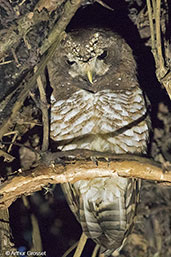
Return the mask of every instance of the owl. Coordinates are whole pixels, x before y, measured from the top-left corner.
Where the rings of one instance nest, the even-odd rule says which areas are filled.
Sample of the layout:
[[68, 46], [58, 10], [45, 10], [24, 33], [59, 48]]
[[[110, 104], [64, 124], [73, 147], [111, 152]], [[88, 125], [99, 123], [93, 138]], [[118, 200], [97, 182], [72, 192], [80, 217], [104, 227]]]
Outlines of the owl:
[[[142, 91], [138, 83], [136, 73], [136, 64], [131, 49], [122, 37], [109, 30], [104, 29], [90, 28], [70, 32], [62, 42], [60, 48], [56, 50], [52, 60], [48, 63], [49, 78], [53, 91], [51, 97], [51, 106], [50, 133], [51, 139], [57, 142], [57, 146], [59, 150], [86, 149], [117, 154], [126, 154], [124, 153], [146, 155], [149, 136], [149, 119], [146, 114], [147, 112], [146, 102]], [[101, 246], [101, 251], [107, 256], [118, 253], [123, 246], [132, 229], [139, 193], [139, 181], [127, 178], [123, 178], [115, 175], [115, 177], [95, 178], [88, 180], [82, 180], [78, 181], [73, 184], [67, 183], [62, 185], [63, 190], [69, 205], [72, 211], [81, 225], [83, 232]]]

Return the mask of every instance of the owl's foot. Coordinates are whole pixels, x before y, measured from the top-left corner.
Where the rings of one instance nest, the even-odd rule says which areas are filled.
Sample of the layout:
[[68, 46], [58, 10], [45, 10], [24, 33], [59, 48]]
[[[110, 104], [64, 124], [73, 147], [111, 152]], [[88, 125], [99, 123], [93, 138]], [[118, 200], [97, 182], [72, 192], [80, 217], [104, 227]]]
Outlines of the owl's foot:
[[50, 166], [48, 165], [55, 164], [60, 164], [64, 166], [65, 166], [65, 161], [58, 156], [58, 153], [53, 153], [49, 151], [41, 153], [41, 162], [42, 162], [47, 165]]
[[98, 161], [96, 157], [94, 156], [90, 157], [90, 158], [96, 165], [97, 167], [98, 165]]

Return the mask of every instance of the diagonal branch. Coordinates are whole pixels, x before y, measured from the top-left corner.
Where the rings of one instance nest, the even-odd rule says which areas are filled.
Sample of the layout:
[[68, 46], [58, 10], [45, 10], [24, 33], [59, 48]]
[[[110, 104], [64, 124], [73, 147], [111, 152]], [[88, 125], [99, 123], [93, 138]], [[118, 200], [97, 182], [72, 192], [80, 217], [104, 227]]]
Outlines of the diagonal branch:
[[[10, 116], [3, 122], [2, 126], [0, 126], [0, 139], [2, 138], [4, 134], [8, 131], [14, 120], [18, 111], [19, 111], [23, 103], [27, 96], [29, 91], [33, 88], [36, 83], [36, 80], [41, 73], [44, 69], [46, 67], [47, 63], [52, 56], [54, 52], [58, 46], [61, 40], [62, 40], [65, 33], [63, 32], [71, 19], [76, 11], [80, 6], [81, 4], [81, 0], [73, 0], [72, 3], [69, 1], [66, 2], [66, 6], [65, 6], [63, 15], [61, 17], [56, 25], [54, 30], [55, 34], [51, 33], [49, 36], [48, 41], [44, 43], [46, 43], [46, 49], [49, 48], [48, 54], [42, 58], [41, 62], [37, 65], [38, 68], [35, 74], [32, 77], [32, 73], [30, 73], [26, 76], [24, 86], [22, 81], [21, 85], [18, 87], [20, 90], [17, 100], [14, 105]], [[69, 12], [67, 11], [70, 10]]]

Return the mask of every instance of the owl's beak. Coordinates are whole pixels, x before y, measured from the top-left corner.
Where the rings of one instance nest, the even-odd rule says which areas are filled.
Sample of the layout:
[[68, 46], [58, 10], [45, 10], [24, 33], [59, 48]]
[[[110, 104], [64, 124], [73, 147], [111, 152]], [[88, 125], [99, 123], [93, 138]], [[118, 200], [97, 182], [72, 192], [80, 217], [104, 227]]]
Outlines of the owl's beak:
[[93, 79], [91, 70], [87, 70], [87, 76], [90, 83], [93, 84]]

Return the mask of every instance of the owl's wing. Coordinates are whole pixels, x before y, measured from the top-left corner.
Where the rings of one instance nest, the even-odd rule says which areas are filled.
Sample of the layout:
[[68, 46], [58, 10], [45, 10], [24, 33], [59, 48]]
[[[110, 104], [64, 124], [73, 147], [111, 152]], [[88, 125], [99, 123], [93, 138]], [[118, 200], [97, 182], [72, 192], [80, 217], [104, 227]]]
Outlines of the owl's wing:
[[[106, 256], [110, 256], [116, 252], [116, 254], [118, 254], [125, 244], [126, 241], [131, 232], [134, 225], [137, 208], [139, 201], [139, 197], [141, 184], [141, 180], [133, 179], [128, 179], [128, 182], [127, 187], [125, 191], [125, 195], [124, 200], [125, 198], [125, 207], [126, 229], [122, 230], [121, 228], [116, 231], [113, 234], [113, 230], [110, 229], [112, 223], [110, 224], [109, 222], [109, 226], [107, 229], [107, 227], [103, 229], [107, 233], [101, 235], [101, 238], [97, 239], [102, 242], [103, 242], [101, 249], [101, 253], [102, 251]], [[105, 216], [100, 217], [99, 223], [100, 221], [101, 225], [103, 221], [107, 220], [107, 212], [105, 212]], [[106, 249], [105, 245], [108, 245], [108, 249]], [[117, 219], [118, 225], [120, 228], [120, 225], [118, 221]], [[115, 247], [113, 244], [114, 240], [115, 242]], [[110, 212], [108, 213], [109, 217], [110, 217]], [[107, 239], [107, 243], [105, 242]], [[96, 241], [98, 244], [97, 240]]]
[[80, 186], [69, 184], [63, 184], [62, 187], [68, 203], [71, 209], [75, 215], [77, 219], [81, 224], [83, 230], [86, 235], [91, 238], [97, 243], [102, 246], [104, 251], [107, 249], [115, 249], [123, 245], [132, 228], [135, 214], [136, 205], [139, 193], [139, 184], [137, 180], [130, 179], [116, 178], [114, 179], [108, 178], [106, 183], [106, 179], [94, 179], [88, 182], [84, 181], [79, 182], [81, 189], [84, 193], [79, 191]]
[[131, 232], [134, 224], [135, 218], [135, 217], [137, 213], [137, 207], [140, 199], [140, 195], [141, 181], [140, 179], [129, 179], [129, 181], [127, 189], [125, 195], [126, 193], [125, 200], [126, 213], [127, 221], [127, 228], [125, 232], [125, 237], [126, 237], [130, 234], [130, 230]]
[[74, 214], [76, 218], [81, 225], [84, 232], [88, 237], [93, 239], [97, 242], [96, 243], [100, 244], [100, 240], [95, 240], [100, 237], [103, 232], [102, 229], [98, 223], [94, 208], [91, 206], [90, 202], [85, 199], [84, 198], [84, 197], [74, 185], [69, 183], [65, 183], [61, 185], [63, 192], [67, 200], [67, 202], [71, 210]]

